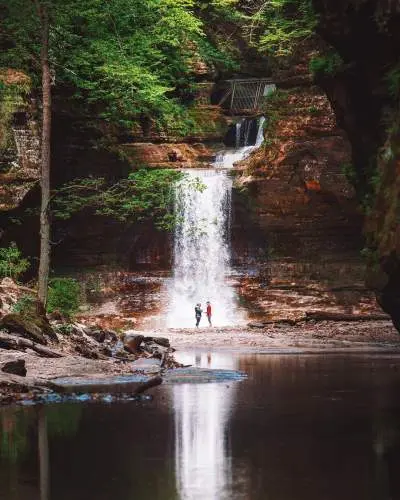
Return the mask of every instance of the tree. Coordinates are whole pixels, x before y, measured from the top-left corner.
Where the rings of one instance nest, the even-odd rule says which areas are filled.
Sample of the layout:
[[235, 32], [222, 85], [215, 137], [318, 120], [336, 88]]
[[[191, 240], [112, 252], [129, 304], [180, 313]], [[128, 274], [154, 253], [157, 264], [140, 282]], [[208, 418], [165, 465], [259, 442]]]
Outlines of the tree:
[[38, 311], [43, 315], [46, 307], [50, 259], [50, 160], [51, 142], [52, 82], [55, 86], [55, 95], [62, 89], [67, 89], [72, 101], [78, 103], [84, 114], [97, 120], [108, 120], [127, 127], [142, 119], [151, 119], [162, 127], [188, 131], [193, 124], [185, 113], [188, 95], [195, 79], [193, 71], [199, 56], [205, 60], [223, 59], [217, 50], [211, 50], [203, 34], [201, 20], [193, 13], [197, 2], [190, 0], [0, 0], [0, 14], [3, 18], [0, 33], [0, 66], [21, 70], [31, 77], [33, 92], [40, 92], [42, 106], [40, 245], [40, 259], [38, 279]]
[[41, 148], [41, 172], [40, 176], [41, 196], [40, 225], [40, 258], [38, 280], [37, 311], [40, 315], [45, 316], [48, 281], [50, 266], [50, 217], [49, 213], [50, 191], [50, 161], [51, 139], [51, 79], [49, 57], [50, 14], [55, 10], [52, 0], [33, 0], [29, 2], [21, 0], [12, 0], [6, 4], [2, 0], [0, 4], [0, 11], [7, 14], [0, 40], [1, 44], [5, 49], [2, 62], [5, 64], [14, 57], [17, 64], [27, 70], [34, 80], [41, 80], [41, 92], [42, 110], [41, 127], [42, 131]]
[[48, 291], [48, 284], [50, 268], [50, 193], [51, 137], [51, 78], [49, 60], [49, 17], [48, 6], [44, 0], [35, 0], [35, 4], [40, 21], [41, 31], [41, 47], [40, 56], [42, 80], [42, 129], [41, 152], [41, 174], [40, 178], [41, 192], [40, 227], [40, 257], [38, 277], [38, 293], [37, 310], [40, 315], [45, 316]]

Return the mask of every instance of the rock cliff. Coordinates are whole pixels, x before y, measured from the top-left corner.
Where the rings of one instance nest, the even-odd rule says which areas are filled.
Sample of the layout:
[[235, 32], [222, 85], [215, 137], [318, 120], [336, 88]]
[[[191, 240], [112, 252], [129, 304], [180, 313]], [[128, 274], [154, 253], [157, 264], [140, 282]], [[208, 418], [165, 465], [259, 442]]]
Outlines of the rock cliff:
[[338, 123], [346, 132], [352, 147], [352, 169], [353, 179], [359, 198], [364, 206], [368, 244], [365, 251], [369, 258], [369, 284], [375, 289], [381, 306], [391, 315], [396, 327], [400, 330], [400, 231], [399, 227], [400, 199], [399, 99], [400, 93], [400, 61], [399, 57], [400, 37], [400, 2], [392, 0], [312, 0], [319, 19], [317, 32], [338, 54], [342, 62], [332, 73], [320, 72], [317, 76], [317, 82], [326, 91], [336, 115]]
[[355, 190], [348, 181], [344, 171], [351, 158], [351, 147], [346, 134], [337, 124], [333, 110], [325, 93], [314, 83], [309, 70], [310, 61], [318, 52], [318, 40], [313, 40], [301, 45], [291, 58], [274, 70], [274, 79], [279, 87], [277, 93], [266, 101], [265, 110], [267, 121], [264, 146], [239, 166], [240, 174], [237, 179], [237, 195], [250, 209], [250, 221], [265, 238], [264, 255], [254, 256], [259, 263], [265, 260], [260, 277], [247, 276], [242, 282], [241, 294], [255, 307], [255, 317], [259, 313], [272, 319], [301, 318], [307, 309], [359, 313], [377, 311], [375, 302], [363, 285], [364, 267], [360, 254], [362, 246], [362, 217], [358, 210]]

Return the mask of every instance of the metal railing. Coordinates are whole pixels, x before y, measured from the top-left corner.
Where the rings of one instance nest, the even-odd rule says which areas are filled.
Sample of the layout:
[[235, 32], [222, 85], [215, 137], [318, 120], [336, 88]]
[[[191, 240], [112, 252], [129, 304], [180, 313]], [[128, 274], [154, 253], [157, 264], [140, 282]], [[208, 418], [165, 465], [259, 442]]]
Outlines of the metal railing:
[[229, 111], [233, 114], [247, 112], [257, 112], [260, 108], [264, 99], [271, 93], [275, 91], [276, 87], [272, 80], [267, 78], [259, 79], [237, 79], [227, 80], [226, 82], [229, 86], [219, 103], [221, 106], [229, 100]]

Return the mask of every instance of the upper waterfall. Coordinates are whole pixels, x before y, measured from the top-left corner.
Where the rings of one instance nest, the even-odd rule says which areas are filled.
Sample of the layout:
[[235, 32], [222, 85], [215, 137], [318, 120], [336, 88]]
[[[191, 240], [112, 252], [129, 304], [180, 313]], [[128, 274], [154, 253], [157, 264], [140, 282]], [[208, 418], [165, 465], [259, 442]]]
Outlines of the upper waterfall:
[[264, 138], [263, 130], [264, 130], [265, 117], [259, 117], [256, 123], [257, 128], [255, 140], [251, 145], [250, 140], [251, 126], [254, 121], [244, 118], [235, 125], [235, 148], [228, 148], [220, 152], [216, 155], [215, 166], [218, 168], [232, 168], [236, 162], [238, 162], [246, 158], [254, 151], [262, 145]]

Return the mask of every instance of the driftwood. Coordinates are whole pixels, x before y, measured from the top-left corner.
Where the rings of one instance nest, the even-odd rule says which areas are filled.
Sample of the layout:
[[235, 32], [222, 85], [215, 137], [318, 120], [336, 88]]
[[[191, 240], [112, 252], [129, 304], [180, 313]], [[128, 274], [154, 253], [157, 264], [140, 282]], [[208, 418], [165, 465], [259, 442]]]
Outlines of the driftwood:
[[323, 321], [341, 321], [346, 322], [367, 321], [371, 321], [390, 320], [390, 316], [383, 314], [349, 314], [332, 312], [316, 311], [310, 311], [306, 313], [306, 320]]
[[40, 355], [44, 357], [53, 358], [59, 358], [64, 356], [60, 353], [42, 345], [36, 343], [30, 340], [21, 337], [5, 334], [0, 334], [0, 348], [4, 349], [13, 350], [23, 350], [29, 348], [36, 352]]

